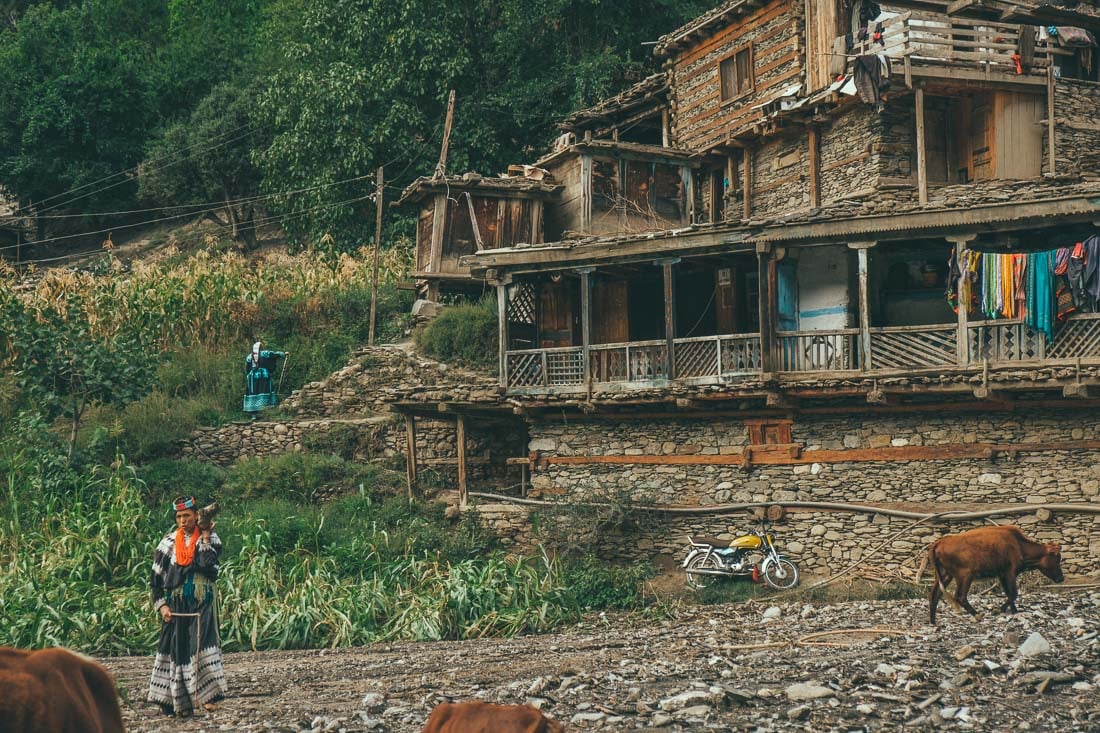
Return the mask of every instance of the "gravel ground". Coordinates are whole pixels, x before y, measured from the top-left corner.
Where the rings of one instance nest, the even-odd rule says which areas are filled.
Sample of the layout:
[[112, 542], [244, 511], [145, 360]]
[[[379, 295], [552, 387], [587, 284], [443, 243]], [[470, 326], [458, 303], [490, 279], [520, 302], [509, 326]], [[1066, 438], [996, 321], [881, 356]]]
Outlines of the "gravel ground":
[[927, 602], [911, 600], [812, 604], [775, 602], [686, 607], [670, 618], [639, 614], [593, 616], [559, 634], [456, 642], [379, 644], [361, 648], [228, 654], [225, 659], [231, 694], [215, 713], [182, 720], [162, 717], [156, 707], [143, 702], [151, 657], [103, 659], [118, 678], [127, 699], [123, 712], [131, 733], [166, 731], [370, 731], [397, 733], [418, 732], [432, 707], [442, 701], [476, 698], [507, 703], [531, 702], [566, 724], [567, 730], [879, 731], [883, 730], [1100, 731], [1100, 590], [1044, 587], [1023, 588], [1018, 615], [997, 614], [1001, 599], [993, 592], [970, 597], [986, 616], [977, 621], [941, 605], [939, 627], [927, 625]]

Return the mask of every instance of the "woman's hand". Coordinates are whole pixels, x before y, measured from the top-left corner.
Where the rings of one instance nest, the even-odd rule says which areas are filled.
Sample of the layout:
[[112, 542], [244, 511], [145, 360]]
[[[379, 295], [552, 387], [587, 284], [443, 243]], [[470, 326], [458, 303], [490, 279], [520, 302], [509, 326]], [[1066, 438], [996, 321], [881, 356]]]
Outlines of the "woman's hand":
[[160, 607], [159, 611], [163, 622], [168, 623], [171, 621], [172, 615], [170, 607], [166, 604]]

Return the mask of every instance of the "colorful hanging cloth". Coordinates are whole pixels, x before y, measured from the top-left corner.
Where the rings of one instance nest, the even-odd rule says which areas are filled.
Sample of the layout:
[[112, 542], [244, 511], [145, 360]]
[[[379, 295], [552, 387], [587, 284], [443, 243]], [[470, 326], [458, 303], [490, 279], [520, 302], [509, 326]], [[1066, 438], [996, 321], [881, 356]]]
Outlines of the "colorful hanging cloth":
[[1001, 282], [1001, 303], [1000, 314], [1005, 318], [1013, 318], [1015, 314], [1015, 302], [1016, 298], [1014, 268], [1014, 256], [1010, 254], [1005, 254], [1000, 256]]
[[1043, 333], [1048, 343], [1053, 342], [1054, 310], [1054, 252], [1048, 251], [1027, 254], [1026, 272], [1027, 310], [1025, 323], [1035, 330]]
[[1025, 318], [1026, 310], [1026, 271], [1027, 259], [1026, 255], [1021, 254], [1013, 255], [1013, 269], [1012, 269], [1015, 291], [1015, 318]]

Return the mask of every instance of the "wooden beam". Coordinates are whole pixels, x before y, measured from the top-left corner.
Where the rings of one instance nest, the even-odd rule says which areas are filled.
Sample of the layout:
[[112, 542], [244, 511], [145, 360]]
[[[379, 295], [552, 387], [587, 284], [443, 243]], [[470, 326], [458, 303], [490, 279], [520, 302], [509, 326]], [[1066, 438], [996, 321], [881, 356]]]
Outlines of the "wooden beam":
[[415, 417], [410, 414], [405, 414], [406, 441], [406, 473], [408, 498], [411, 502], [413, 498], [413, 489], [416, 483], [417, 477], [417, 451], [415, 429]]
[[775, 273], [775, 263], [770, 247], [758, 248], [758, 315], [761, 344], [761, 373], [768, 374], [775, 371], [774, 359], [775, 345], [775, 322], [773, 318], [773, 308], [774, 294], [772, 290], [772, 277]]
[[581, 309], [582, 347], [584, 377], [587, 399], [591, 399], [593, 384], [593, 377], [591, 369], [591, 328], [592, 324], [591, 303], [591, 274], [595, 268], [580, 268]]
[[849, 242], [849, 247], [857, 250], [858, 262], [858, 290], [860, 327], [860, 349], [861, 353], [860, 366], [861, 370], [867, 371], [873, 368], [873, 361], [870, 332], [869, 301], [869, 263], [868, 250], [876, 244], [876, 242]]
[[498, 335], [499, 352], [498, 359], [499, 385], [506, 388], [509, 384], [507, 370], [508, 331], [507, 314], [507, 285], [498, 282], [497, 287]]
[[675, 288], [673, 262], [665, 259], [662, 263], [664, 306], [664, 321], [666, 348], [668, 363], [668, 374], [670, 379], [676, 379], [675, 345], [676, 327]]
[[810, 204], [811, 208], [819, 208], [821, 204], [820, 187], [820, 133], [818, 127], [811, 125], [808, 129], [809, 163], [809, 178]]
[[923, 86], [918, 86], [915, 90], [916, 146], [917, 160], [918, 192], [919, 203], [923, 206], [928, 204], [928, 186], [926, 140], [925, 129], [925, 115], [924, 90]]
[[466, 449], [466, 440], [465, 417], [461, 414], [457, 416], [456, 429], [456, 440], [458, 464], [458, 478], [459, 508], [465, 511], [468, 501], [467, 472]]
[[1056, 172], [1055, 141], [1055, 92], [1054, 69], [1052, 63], [1047, 70], [1047, 78], [1046, 82], [1047, 90], [1047, 122], [1048, 144], [1048, 173], [1054, 176]]
[[743, 218], [746, 220], [751, 219], [752, 213], [752, 194], [753, 190], [752, 175], [752, 148], [745, 148], [742, 153], [743, 159], [742, 196], [743, 194]]

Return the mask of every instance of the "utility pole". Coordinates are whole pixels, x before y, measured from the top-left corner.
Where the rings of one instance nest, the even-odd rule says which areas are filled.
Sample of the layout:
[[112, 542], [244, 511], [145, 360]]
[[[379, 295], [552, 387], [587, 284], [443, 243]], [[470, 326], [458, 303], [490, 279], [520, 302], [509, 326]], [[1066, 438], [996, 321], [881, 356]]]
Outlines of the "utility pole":
[[383, 167], [379, 166], [376, 173], [376, 224], [373, 257], [370, 315], [368, 342], [369, 347], [374, 345], [376, 325], [376, 309], [380, 248], [380, 244], [382, 232], [383, 180]]
[[455, 89], [450, 90], [440, 159], [436, 169], [434, 177], [439, 178], [445, 176], [449, 147], [449, 140], [451, 132], [455, 102]]

